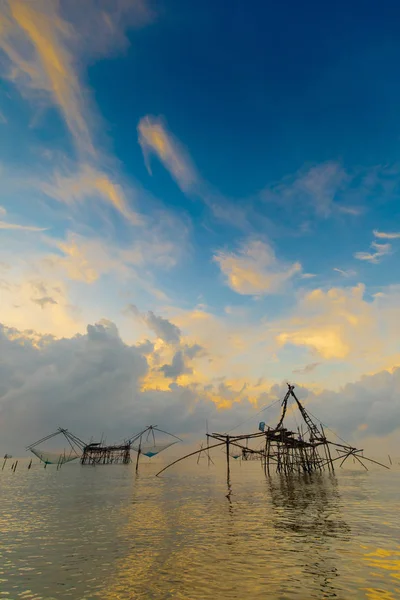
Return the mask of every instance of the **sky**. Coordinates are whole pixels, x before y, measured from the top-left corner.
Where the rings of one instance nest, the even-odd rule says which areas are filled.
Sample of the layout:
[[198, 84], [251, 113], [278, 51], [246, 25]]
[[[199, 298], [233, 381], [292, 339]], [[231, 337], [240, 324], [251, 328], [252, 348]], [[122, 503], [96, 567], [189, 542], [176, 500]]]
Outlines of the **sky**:
[[[400, 118], [399, 35], [400, 6], [395, 2], [338, 1], [331, 6], [314, 1], [252, 2], [196, 1], [104, 0], [5, 0], [0, 6], [0, 451], [14, 452], [61, 425], [85, 438], [104, 431], [117, 440], [153, 423], [191, 440], [208, 426], [224, 431], [245, 421], [250, 429], [257, 426], [258, 412], [284, 394], [286, 381], [294, 383], [306, 405], [334, 430], [363, 445], [396, 448], [400, 429]], [[277, 412], [261, 414], [272, 425]]]

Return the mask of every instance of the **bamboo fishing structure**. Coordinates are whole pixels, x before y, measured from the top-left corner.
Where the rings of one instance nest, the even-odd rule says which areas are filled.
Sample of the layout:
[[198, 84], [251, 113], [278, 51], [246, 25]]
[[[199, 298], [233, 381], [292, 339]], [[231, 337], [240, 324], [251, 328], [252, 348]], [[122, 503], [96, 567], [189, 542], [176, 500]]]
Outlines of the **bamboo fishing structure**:
[[[176, 436], [160, 429], [155, 425], [150, 425], [130, 439], [124, 440], [122, 444], [106, 445], [101, 442], [98, 443], [92, 442], [84, 446], [81, 458], [81, 465], [92, 465], [129, 464], [132, 462], [131, 453], [132, 450], [137, 453], [136, 462], [136, 471], [138, 470], [140, 457], [143, 455], [152, 458], [167, 448], [181, 440]], [[168, 441], [163, 443], [156, 439], [157, 433], [168, 436]]]
[[[26, 450], [29, 450], [43, 462], [45, 467], [48, 464], [56, 464], [58, 467], [68, 462], [74, 461], [80, 457], [86, 445], [82, 440], [66, 429], [60, 427], [54, 432], [46, 436], [26, 447]], [[39, 446], [42, 446], [46, 442], [57, 437], [64, 439], [67, 443], [67, 450], [65, 449], [61, 451], [48, 451], [40, 449]]]
[[[349, 457], [361, 464], [364, 469], [368, 470], [363, 461], [374, 463], [385, 468], [390, 468], [372, 459], [365, 457], [362, 450], [345, 443], [336, 443], [327, 438], [322, 424], [317, 425], [294, 392], [295, 386], [288, 384], [288, 390], [281, 404], [281, 413], [279, 421], [275, 427], [267, 427], [264, 422], [260, 422], [258, 431], [254, 433], [235, 435], [227, 433], [207, 433], [207, 452], [214, 448], [225, 448], [226, 456], [227, 477], [229, 482], [230, 474], [230, 456], [236, 458], [239, 452], [243, 460], [260, 460], [266, 475], [273, 471], [285, 475], [325, 471], [334, 472], [336, 461], [340, 461], [341, 468]], [[289, 400], [293, 402], [293, 408], [300, 413], [301, 423], [296, 432], [285, 428], [285, 420], [287, 413]], [[159, 471], [158, 475], [175, 464], [191, 456], [205, 452], [203, 445], [200, 449], [178, 459]], [[256, 448], [248, 446], [250, 442], [258, 444]], [[209, 439], [215, 440], [217, 444], [209, 445]], [[332, 455], [332, 451], [336, 451], [336, 455]]]

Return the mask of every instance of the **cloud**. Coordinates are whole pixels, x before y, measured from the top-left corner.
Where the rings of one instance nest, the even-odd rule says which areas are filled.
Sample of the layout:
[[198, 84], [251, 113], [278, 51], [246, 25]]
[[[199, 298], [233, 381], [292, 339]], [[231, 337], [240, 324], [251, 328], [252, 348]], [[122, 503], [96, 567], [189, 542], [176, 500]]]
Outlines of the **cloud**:
[[148, 311], [148, 313], [142, 314], [134, 304], [129, 304], [127, 311], [142, 319], [149, 329], [153, 331], [159, 339], [163, 340], [167, 344], [179, 344], [181, 339], [181, 332], [179, 328], [167, 319], [156, 315], [152, 311]]
[[[165, 239], [168, 232], [158, 228], [144, 232], [144, 239], [139, 234], [134, 242], [126, 246], [117, 246], [103, 238], [87, 237], [68, 232], [65, 239], [45, 238], [47, 245], [56, 251], [49, 254], [44, 254], [41, 258], [48, 268], [57, 273], [64, 272], [72, 280], [93, 284], [105, 274], [112, 274], [122, 279], [138, 278], [141, 270], [150, 265], [156, 268], [168, 269], [173, 267], [177, 262], [182, 249], [179, 245], [179, 238], [177, 234], [176, 244]], [[148, 271], [139, 284], [144, 289], [155, 290], [150, 273]], [[160, 298], [165, 296], [160, 291]]]
[[31, 301], [37, 304], [43, 309], [48, 305], [51, 305], [58, 304], [57, 301], [53, 298], [49, 296], [45, 296], [45, 297], [34, 299], [33, 297]]
[[[303, 168], [293, 176], [287, 177], [277, 184], [267, 188], [263, 191], [262, 196], [267, 201], [275, 201], [288, 207], [293, 201], [303, 206], [311, 206], [315, 211], [318, 216], [326, 218], [331, 214], [334, 209], [338, 208], [335, 203], [336, 196], [343, 187], [348, 178], [347, 174], [341, 166], [335, 162], [328, 162], [309, 168]], [[343, 206], [340, 210], [346, 210]]]
[[[255, 385], [233, 385], [226, 381], [210, 382], [206, 385], [179, 385], [171, 382], [166, 390], [143, 389], [142, 383], [149, 369], [149, 347], [142, 344], [126, 344], [121, 338], [116, 325], [106, 319], [87, 327], [84, 333], [59, 339], [49, 336], [0, 325], [0, 428], [2, 452], [18, 453], [29, 443], [54, 430], [60, 425], [66, 427], [84, 439], [97, 438], [103, 430], [110, 442], [127, 438], [149, 422], [157, 422], [162, 428], [177, 434], [203, 436], [206, 418], [216, 430], [228, 430], [249, 418], [244, 429], [251, 430], [257, 426], [257, 410], [283, 396], [286, 390], [284, 384], [270, 386], [258, 392], [255, 404], [248, 401], [248, 389]], [[397, 400], [400, 390], [400, 368], [367, 376], [334, 392], [324, 389], [317, 394], [303, 386], [297, 386], [296, 390], [312, 413], [345, 438], [365, 438], [366, 433], [380, 437], [381, 448], [384, 443], [383, 437], [396, 430], [400, 421], [400, 406]], [[265, 412], [265, 420], [272, 424], [276, 422], [277, 412]], [[367, 431], [360, 430], [360, 425], [368, 425]]]
[[321, 363], [319, 362], [315, 362], [304, 366], [304, 367], [297, 369], [296, 369], [292, 371], [293, 373], [302, 374], [306, 374], [311, 372], [315, 370]]
[[243, 244], [237, 252], [218, 252], [214, 258], [227, 280], [229, 287], [239, 294], [258, 296], [280, 292], [290, 279], [301, 272], [301, 263], [294, 263], [288, 266], [277, 259], [272, 248], [264, 242], [256, 240], [252, 240]]
[[171, 365], [165, 364], [161, 367], [160, 366], [160, 371], [163, 372], [166, 378], [170, 378], [175, 380], [183, 374], [187, 374], [193, 372], [190, 368], [185, 365], [185, 362], [183, 352], [180, 350], [174, 354]]
[[38, 269], [20, 271], [21, 267], [18, 259], [4, 275], [3, 281], [0, 280], [1, 291], [0, 296], [0, 311], [3, 323], [10, 325], [22, 330], [30, 330], [34, 329], [41, 335], [50, 333], [56, 336], [67, 336], [74, 332], [81, 331], [85, 325], [81, 321], [81, 315], [79, 309], [70, 301], [68, 284], [61, 279], [42, 272]]
[[387, 243], [388, 244], [379, 244], [375, 242], [371, 242], [371, 247], [376, 251], [372, 253], [368, 252], [356, 252], [354, 255], [355, 258], [359, 260], [366, 261], [377, 264], [381, 261], [382, 257], [390, 253], [391, 249], [391, 244]]
[[167, 129], [161, 119], [150, 116], [146, 116], [140, 120], [138, 127], [139, 137], [139, 141], [146, 160], [149, 171], [151, 172], [149, 161], [149, 156], [154, 153], [178, 184], [182, 191], [187, 192], [193, 191], [194, 187], [199, 184], [200, 178], [188, 154], [180, 144]]
[[[27, 225], [23, 225], [12, 223], [7, 222], [3, 220], [0, 220], [0, 230], [16, 230], [36, 232], [46, 231], [48, 228], [42, 228], [34, 226]], [[2, 217], [6, 216], [7, 212], [3, 206], [0, 206], [0, 216]]]
[[400, 232], [383, 232], [378, 230], [374, 230], [373, 233], [375, 237], [382, 239], [399, 239], [400, 237]]
[[10, 67], [9, 77], [23, 88], [35, 88], [49, 93], [63, 116], [68, 128], [79, 147], [90, 153], [94, 151], [85, 115], [83, 96], [79, 80], [75, 69], [73, 55], [69, 47], [73, 45], [75, 37], [71, 25], [62, 19], [58, 11], [58, 3], [41, 1], [33, 3], [16, 0], [12, 0], [8, 3], [4, 3], [1, 17], [0, 42], [2, 48], [10, 60]]
[[363, 208], [361, 207], [341, 206], [337, 205], [338, 210], [341, 212], [355, 216], [360, 216], [363, 212]]
[[352, 277], [356, 275], [356, 272], [353, 270], [343, 270], [339, 268], [334, 267], [333, 270], [339, 273], [344, 277], [349, 278], [347, 277]]
[[21, 0], [10, 0], [2, 3], [0, 9], [0, 47], [8, 58], [8, 70], [6, 74], [15, 84], [23, 94], [34, 102], [43, 102], [43, 98], [57, 107], [74, 142], [77, 152], [79, 165], [73, 175], [56, 175], [53, 181], [37, 184], [48, 195], [66, 202], [96, 196], [108, 202], [126, 218], [136, 225], [141, 221], [138, 215], [130, 209], [124, 192], [114, 176], [110, 176], [103, 165], [114, 162], [100, 153], [97, 131], [100, 120], [89, 100], [90, 94], [82, 80], [83, 62], [127, 45], [129, 40], [124, 36], [124, 29], [136, 25], [144, 25], [152, 16], [144, 1], [130, 2], [119, 0], [112, 2], [105, 0], [86, 0], [83, 4], [74, 0], [62, 5], [51, 0], [38, 0], [32, 3]]
[[126, 195], [121, 185], [114, 181], [102, 171], [85, 164], [80, 167], [79, 172], [66, 174], [56, 173], [50, 181], [36, 182], [38, 188], [49, 197], [70, 205], [83, 200], [90, 199], [97, 202], [99, 198], [113, 206], [115, 209], [134, 225], [139, 225], [144, 224], [141, 216], [130, 208]]
[[141, 25], [151, 18], [144, 2], [127, 3], [116, 0], [112, 3], [102, 0], [98, 2], [87, 0], [84, 4], [71, 1], [61, 8], [59, 3], [51, 0], [38, 0], [34, 2], [27, 2], [23, 0], [10, 0], [2, 3], [0, 15], [0, 46], [9, 60], [8, 77], [26, 94], [32, 95], [32, 90], [44, 93], [58, 108], [80, 152], [91, 155], [96, 154], [89, 125], [92, 121], [91, 112], [87, 105], [88, 93], [80, 79], [79, 68], [79, 61], [110, 52], [115, 48], [126, 44], [127, 40], [123, 35], [123, 28], [131, 26], [135, 22]]
[[[162, 119], [152, 116], [146, 116], [140, 120], [138, 127], [139, 140], [147, 168], [151, 175], [150, 161], [151, 155], [155, 155], [170, 174], [182, 191], [187, 195], [201, 199], [206, 205], [217, 220], [226, 222], [237, 229], [250, 229], [249, 218], [252, 214], [252, 210], [248, 203], [244, 206], [235, 203], [226, 198], [201, 177], [188, 152], [184, 147], [168, 129]], [[262, 218], [258, 213], [258, 221]], [[264, 221], [268, 220], [263, 216]]]
[[48, 229], [46, 228], [39, 228], [41, 227], [23, 225], [10, 223], [0, 220], [0, 229], [3, 230], [18, 230], [23, 231], [40, 232], [45, 231]]
[[364, 300], [365, 287], [361, 284], [351, 288], [332, 288], [326, 292], [320, 289], [316, 289], [309, 293], [305, 294], [297, 306], [293, 317], [275, 325], [281, 330], [277, 337], [277, 342], [283, 346], [289, 344], [306, 347], [325, 359], [345, 359], [356, 349], [359, 353], [368, 353], [368, 348], [374, 339], [374, 350], [379, 352], [376, 316], [374, 312], [375, 307]]

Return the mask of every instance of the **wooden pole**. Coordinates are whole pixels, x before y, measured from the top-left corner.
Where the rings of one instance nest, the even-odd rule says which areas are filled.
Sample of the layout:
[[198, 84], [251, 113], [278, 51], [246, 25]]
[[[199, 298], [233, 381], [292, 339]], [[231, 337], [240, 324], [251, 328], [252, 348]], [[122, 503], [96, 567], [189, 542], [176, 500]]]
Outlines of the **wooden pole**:
[[[181, 461], [185, 459], [195, 455], [204, 450], [200, 449], [182, 457], [174, 461], [165, 467], [156, 474], [157, 477], [163, 472], [167, 469]], [[224, 442], [220, 442], [220, 443], [210, 446], [208, 446], [208, 449], [217, 448], [215, 447], [220, 447], [226, 443]]]
[[141, 436], [139, 441], [139, 445], [137, 455], [136, 468], [136, 472], [138, 471], [139, 461], [140, 456], [141, 452], [141, 446], [142, 436]]
[[227, 478], [229, 482], [230, 476], [230, 464], [229, 445], [229, 435], [227, 435], [226, 438], [226, 443], [227, 461]]

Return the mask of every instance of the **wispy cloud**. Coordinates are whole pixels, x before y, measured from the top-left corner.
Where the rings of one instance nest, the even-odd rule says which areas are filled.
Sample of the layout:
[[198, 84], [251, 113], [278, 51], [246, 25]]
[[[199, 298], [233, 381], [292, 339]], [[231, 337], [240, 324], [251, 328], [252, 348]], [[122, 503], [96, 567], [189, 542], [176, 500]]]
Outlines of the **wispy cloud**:
[[240, 294], [258, 296], [279, 292], [288, 280], [301, 272], [301, 266], [298, 262], [288, 265], [277, 259], [271, 246], [259, 240], [251, 240], [241, 246], [238, 252], [217, 252], [214, 258], [225, 276], [228, 284], [233, 290]]
[[52, 297], [48, 296], [44, 296], [46, 297], [36, 298], [37, 299], [32, 298], [32, 302], [39, 305], [43, 310], [47, 305], [54, 305], [58, 304], [56, 300]]
[[356, 273], [354, 270], [348, 269], [350, 270], [345, 270], [338, 268], [334, 267], [333, 270], [337, 272], [343, 276], [344, 277], [348, 278], [356, 275]]
[[[344, 169], [337, 162], [327, 162], [310, 168], [303, 168], [294, 175], [285, 178], [276, 184], [266, 188], [262, 193], [263, 199], [267, 201], [274, 201], [287, 206], [287, 208], [294, 202], [313, 208], [317, 215], [324, 218], [328, 217], [337, 206], [335, 200], [338, 193], [342, 188], [346, 182], [348, 177]], [[339, 209], [343, 210], [344, 206]]]
[[62, 202], [69, 204], [91, 198], [95, 200], [100, 197], [105, 201], [110, 204], [134, 225], [138, 225], [142, 224], [142, 219], [140, 215], [130, 208], [123, 188], [117, 181], [113, 181], [106, 173], [88, 165], [83, 165], [77, 173], [56, 173], [50, 182], [38, 182], [39, 188], [48, 196]]
[[365, 211], [362, 207], [337, 205], [338, 210], [341, 212], [354, 216], [359, 216]]
[[9, 77], [24, 90], [35, 88], [46, 92], [51, 95], [54, 102], [58, 107], [65, 120], [66, 124], [79, 148], [90, 153], [95, 152], [85, 116], [85, 109], [81, 87], [74, 65], [73, 55], [69, 47], [73, 42], [74, 34], [71, 25], [62, 19], [58, 11], [58, 3], [46, 1], [28, 2], [21, 0], [12, 0], [4, 3], [1, 15], [0, 44], [10, 60]]
[[315, 362], [305, 365], [304, 367], [297, 369], [295, 369], [291, 372], [298, 374], [306, 374], [311, 372], [315, 370], [321, 363], [319, 362]]
[[400, 232], [383, 232], [378, 230], [374, 230], [373, 233], [375, 237], [382, 239], [400, 239]]
[[4, 221], [0, 221], [0, 229], [5, 230], [17, 230], [26, 231], [37, 232], [46, 231], [46, 228], [41, 228], [33, 226], [22, 225], [18, 224], [10, 223]]
[[384, 256], [390, 253], [391, 249], [391, 244], [387, 243], [388, 244], [380, 244], [372, 241], [371, 246], [376, 252], [356, 252], [354, 255], [355, 258], [359, 260], [366, 261], [376, 264], [379, 263]]
[[232, 202], [226, 198], [201, 177], [189, 153], [180, 142], [168, 129], [162, 118], [151, 116], [146, 116], [140, 120], [138, 126], [139, 142], [141, 146], [147, 168], [150, 174], [152, 174], [150, 160], [152, 155], [156, 156], [170, 174], [182, 191], [187, 195], [201, 199], [208, 207], [217, 220], [226, 222], [239, 229], [249, 229], [249, 206], [245, 207]]
[[[104, 165], [111, 161], [100, 153], [97, 137], [100, 120], [90, 100], [90, 93], [83, 80], [83, 63], [91, 57], [109, 53], [129, 42], [123, 33], [125, 28], [136, 24], [141, 25], [151, 18], [145, 1], [131, 2], [124, 0], [86, 0], [82, 3], [66, 3], [62, 6], [52, 0], [38, 0], [32, 3], [21, 0], [6, 0], [0, 4], [0, 48], [8, 58], [6, 77], [13, 81], [24, 96], [35, 102], [39, 99], [42, 104], [44, 99], [57, 107], [73, 140], [77, 153], [77, 183], [69, 182], [71, 186], [76, 185], [75, 196], [88, 197], [94, 191], [99, 194], [126, 218], [135, 223], [136, 218], [129, 208], [123, 193], [116, 182], [104, 170]], [[57, 183], [66, 184], [65, 180], [59, 176], [52, 186], [56, 196], [62, 193], [57, 187]], [[46, 191], [50, 196], [51, 184]]]
[[160, 118], [149, 116], [142, 118], [138, 125], [139, 141], [146, 160], [147, 168], [151, 174], [150, 162], [149, 159], [151, 154], [155, 154], [178, 184], [182, 191], [187, 192], [193, 192], [195, 187], [200, 184], [200, 177], [187, 152], [168, 130]]
[[[36, 226], [16, 224], [17, 223], [11, 223], [0, 219], [0, 230], [19, 230], [24, 231], [39, 232], [46, 231], [48, 228], [41, 228]], [[0, 217], [5, 217], [7, 213], [6, 209], [0, 205]]]

